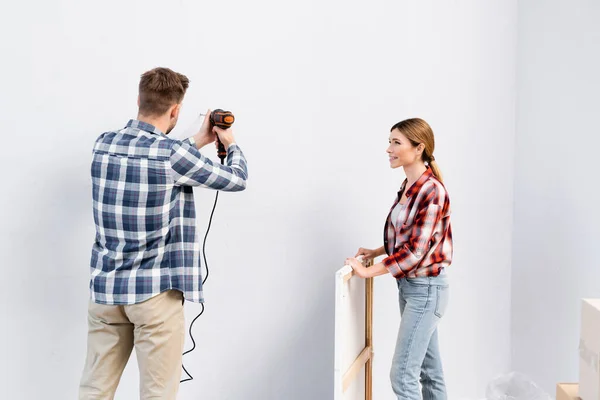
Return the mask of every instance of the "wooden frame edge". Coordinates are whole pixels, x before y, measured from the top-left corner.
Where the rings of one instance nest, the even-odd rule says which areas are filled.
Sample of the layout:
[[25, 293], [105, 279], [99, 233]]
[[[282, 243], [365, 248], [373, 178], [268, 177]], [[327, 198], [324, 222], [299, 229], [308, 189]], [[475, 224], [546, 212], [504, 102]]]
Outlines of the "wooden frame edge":
[[[367, 278], [365, 282], [365, 346], [361, 352], [343, 376], [343, 392], [345, 392], [357, 375], [364, 364], [365, 367], [365, 400], [372, 400], [373, 384], [373, 377], [372, 373], [374, 352], [373, 351], [373, 300], [374, 278]], [[344, 276], [344, 284], [350, 280], [356, 273], [352, 270]], [[367, 268], [373, 265], [372, 260], [366, 263]]]

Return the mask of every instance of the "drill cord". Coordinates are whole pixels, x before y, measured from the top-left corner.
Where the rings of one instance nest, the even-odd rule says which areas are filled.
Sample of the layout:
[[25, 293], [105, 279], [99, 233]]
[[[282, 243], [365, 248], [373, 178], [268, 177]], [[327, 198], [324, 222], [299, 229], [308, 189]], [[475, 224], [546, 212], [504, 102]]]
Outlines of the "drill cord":
[[[216, 207], [219, 195], [219, 191], [216, 192], [215, 200], [210, 216], [208, 226], [205, 235], [203, 243], [203, 250], [204, 263], [206, 270], [206, 274], [202, 282], [203, 286], [208, 277], [209, 273], [208, 263], [207, 262], [205, 249], [207, 237], [211, 227], [213, 217]], [[191, 349], [184, 352], [182, 355], [183, 356], [191, 352], [195, 349], [196, 345], [192, 332], [193, 325], [196, 320], [204, 313], [205, 307], [203, 303], [201, 303], [201, 311], [192, 321], [189, 328], [189, 334], [192, 341], [193, 345]], [[188, 377], [180, 381], [180, 383], [190, 381], [194, 379], [182, 363], [182, 368]], [[224, 164], [224, 159], [222, 159], [220, 163]]]

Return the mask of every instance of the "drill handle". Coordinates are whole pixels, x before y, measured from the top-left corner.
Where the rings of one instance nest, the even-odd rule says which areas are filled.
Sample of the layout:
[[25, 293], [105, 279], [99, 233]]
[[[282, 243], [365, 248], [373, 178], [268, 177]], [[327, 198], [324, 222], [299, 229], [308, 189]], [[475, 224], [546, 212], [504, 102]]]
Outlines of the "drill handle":
[[218, 135], [217, 134], [218, 146], [217, 155], [221, 160], [221, 164], [224, 164], [224, 160], [226, 157], [227, 153], [223, 144], [218, 137]]

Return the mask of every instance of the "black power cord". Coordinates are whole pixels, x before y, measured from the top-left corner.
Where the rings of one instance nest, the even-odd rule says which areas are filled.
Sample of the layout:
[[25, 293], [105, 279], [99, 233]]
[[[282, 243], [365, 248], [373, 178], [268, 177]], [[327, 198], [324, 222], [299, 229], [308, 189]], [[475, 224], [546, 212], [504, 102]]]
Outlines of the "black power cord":
[[[208, 227], [204, 238], [203, 245], [203, 254], [206, 271], [206, 274], [202, 282], [203, 287], [207, 279], [209, 274], [209, 270], [206, 258], [205, 247], [208, 234], [209, 233], [215, 209], [217, 204], [219, 192], [217, 191], [212, 211], [210, 216], [209, 221]], [[192, 321], [189, 328], [189, 334], [193, 344], [193, 347], [189, 350], [185, 351], [182, 355], [183, 356], [191, 352], [195, 349], [196, 345], [192, 332], [192, 329], [195, 321], [204, 313], [205, 307], [203, 303], [201, 303], [201, 311]], [[180, 383], [190, 381], [194, 379], [182, 363], [182, 367], [184, 371], [188, 377], [180, 381]]]
[[[206, 274], [202, 282], [203, 287], [207, 279], [209, 274], [209, 270], [206, 255], [205, 249], [207, 237], [211, 227], [213, 217], [216, 207], [219, 195], [219, 191], [216, 192], [215, 200], [209, 219], [208, 225], [203, 242], [203, 247], [202, 249]], [[205, 307], [203, 303], [201, 303], [201, 311], [192, 321], [189, 328], [189, 334], [193, 344], [192, 348], [186, 351], [182, 355], [182, 357], [191, 352], [196, 348], [196, 343], [193, 336], [192, 331], [193, 325], [196, 320], [204, 313]], [[182, 363], [182, 368], [188, 377], [179, 381], [182, 383], [193, 380], [193, 376], [190, 374]], [[221, 158], [221, 164], [224, 164], [224, 158]]]

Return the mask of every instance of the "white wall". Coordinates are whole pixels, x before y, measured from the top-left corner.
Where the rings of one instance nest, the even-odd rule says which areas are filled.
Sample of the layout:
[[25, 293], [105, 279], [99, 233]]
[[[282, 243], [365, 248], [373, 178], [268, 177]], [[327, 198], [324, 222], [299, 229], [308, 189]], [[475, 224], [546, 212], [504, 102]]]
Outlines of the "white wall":
[[[449, 271], [451, 282], [451, 298], [448, 312], [440, 327], [441, 343], [450, 399], [478, 399], [484, 397], [486, 384], [495, 376], [508, 370], [510, 365], [510, 273], [513, 157], [514, 151], [514, 113], [516, 28], [516, 2], [438, 2], [435, 6], [413, 5], [398, 13], [398, 24], [401, 30], [397, 37], [401, 59], [394, 65], [401, 83], [391, 89], [398, 97], [392, 101], [398, 105], [393, 114], [398, 120], [406, 116], [421, 115], [432, 124], [436, 137], [436, 157], [441, 167], [452, 200], [455, 259]], [[394, 398], [388, 387], [388, 373], [397, 332], [397, 290], [392, 279], [377, 278], [375, 289], [375, 399], [390, 400]], [[397, 171], [386, 172], [387, 181], [382, 189], [373, 188], [374, 195], [381, 203], [381, 214], [387, 212], [395, 194]], [[382, 226], [380, 216], [375, 214], [365, 215], [364, 226], [372, 226], [375, 218], [375, 231]], [[375, 245], [377, 236], [365, 242]], [[491, 226], [496, 239], [490, 240]]]
[[[94, 4], [72, 0], [2, 3], [2, 14], [11, 16], [1, 27], [4, 87], [0, 95], [5, 141], [0, 152], [3, 187], [0, 206], [3, 227], [0, 238], [4, 283], [0, 301], [5, 324], [0, 378], [9, 399], [74, 399], [85, 355], [88, 261], [93, 235], [89, 167], [92, 142], [102, 131], [123, 126], [134, 115], [139, 74], [160, 64], [189, 75], [191, 82], [177, 134], [207, 107], [232, 109], [237, 115], [235, 133], [248, 158], [250, 178], [247, 192], [221, 195], [207, 248], [211, 274], [206, 286], [207, 309], [194, 330], [199, 348], [183, 360], [196, 379], [181, 386], [180, 399], [331, 399], [333, 372], [333, 274], [359, 246], [379, 246], [385, 217], [403, 176], [388, 169], [385, 151], [390, 125], [406, 117], [421, 116], [431, 123], [437, 136], [437, 155], [452, 197], [456, 256], [451, 272], [453, 300], [440, 329], [451, 399], [481, 398], [488, 379], [510, 367], [509, 324], [511, 234], [517, 1], [408, 2], [374, 1], [368, 2], [190, 1], [107, 1]], [[392, 279], [378, 278], [376, 285], [376, 333], [375, 399], [392, 399], [387, 374], [398, 324], [397, 297]], [[134, 364], [125, 372], [118, 398], [135, 398], [137, 374]], [[199, 225], [203, 233], [214, 194], [197, 190]], [[200, 308], [188, 303], [187, 314], [190, 321]], [[489, 241], [490, 226], [497, 238]]]
[[600, 144], [598, 129], [600, 50], [600, 3], [591, 0], [565, 1], [519, 1], [517, 151], [516, 155], [512, 317], [513, 368], [525, 373], [550, 393], [554, 393], [556, 381], [578, 381], [578, 352], [580, 324], [580, 298], [585, 297], [600, 297], [600, 270], [596, 252], [600, 235], [600, 211], [597, 200], [600, 193], [598, 186], [596, 152]]

